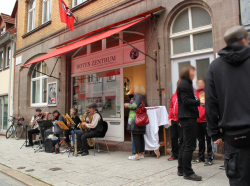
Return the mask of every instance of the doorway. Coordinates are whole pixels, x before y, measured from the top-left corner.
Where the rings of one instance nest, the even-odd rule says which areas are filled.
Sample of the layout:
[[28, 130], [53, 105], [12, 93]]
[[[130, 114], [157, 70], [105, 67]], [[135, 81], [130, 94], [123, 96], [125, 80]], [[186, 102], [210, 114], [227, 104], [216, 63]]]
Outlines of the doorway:
[[[134, 96], [134, 85], [139, 84], [143, 86], [146, 90], [146, 68], [145, 64], [141, 64], [143, 65], [139, 65], [127, 67], [124, 68], [124, 103], [130, 103], [132, 97], [133, 98]], [[131, 135], [126, 129], [128, 121], [129, 111], [129, 109], [128, 108], [124, 108], [124, 140], [127, 141], [131, 141]]]
[[8, 118], [8, 96], [2, 96], [4, 97], [0, 97], [0, 130], [1, 132], [5, 132], [7, 130]]

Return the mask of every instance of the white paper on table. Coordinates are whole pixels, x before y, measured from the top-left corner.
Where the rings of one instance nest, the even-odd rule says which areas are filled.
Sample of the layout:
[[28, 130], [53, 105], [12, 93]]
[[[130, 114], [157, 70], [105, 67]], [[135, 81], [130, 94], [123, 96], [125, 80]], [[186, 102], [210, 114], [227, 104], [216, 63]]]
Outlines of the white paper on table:
[[146, 127], [146, 134], [144, 135], [145, 143], [145, 150], [155, 150], [159, 149], [160, 145], [159, 144], [159, 134], [158, 136], [159, 126], [165, 125], [163, 126], [166, 128], [170, 127], [169, 126], [168, 115], [168, 113], [165, 106], [155, 106], [160, 108], [153, 109], [156, 107], [146, 107], [148, 116], [149, 118], [149, 123]]

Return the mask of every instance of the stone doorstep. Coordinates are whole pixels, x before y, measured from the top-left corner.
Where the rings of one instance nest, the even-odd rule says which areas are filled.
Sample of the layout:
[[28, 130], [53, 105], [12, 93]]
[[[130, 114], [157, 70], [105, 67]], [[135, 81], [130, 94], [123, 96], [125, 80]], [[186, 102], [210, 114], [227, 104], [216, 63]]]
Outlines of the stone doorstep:
[[[119, 142], [107, 141], [107, 144], [110, 151], [121, 151], [132, 152], [132, 142], [127, 142], [129, 141], [123, 142]], [[105, 143], [106, 142], [102, 140], [98, 140], [98, 144], [99, 144], [101, 150], [107, 150], [107, 148]], [[215, 152], [214, 155], [214, 159], [217, 160], [224, 160], [224, 154], [220, 154]], [[196, 149], [193, 154], [193, 159], [196, 159], [198, 155], [198, 151]], [[162, 147], [161, 146], [160, 151], [161, 155], [165, 154], [164, 153], [164, 148]], [[170, 147], [167, 151], [168, 155], [171, 155], [171, 149]], [[151, 155], [153, 152], [154, 151], [151, 151]], [[205, 151], [205, 155], [207, 154]]]
[[0, 171], [5, 174], [25, 184], [29, 186], [48, 186], [48, 184], [42, 182], [37, 180], [37, 179], [34, 178], [23, 173], [8, 167], [6, 167], [2, 165], [0, 165]]

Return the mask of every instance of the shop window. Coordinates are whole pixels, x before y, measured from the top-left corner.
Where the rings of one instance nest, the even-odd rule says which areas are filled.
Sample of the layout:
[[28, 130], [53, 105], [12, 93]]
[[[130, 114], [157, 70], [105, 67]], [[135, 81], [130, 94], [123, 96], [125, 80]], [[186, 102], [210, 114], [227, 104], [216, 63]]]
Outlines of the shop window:
[[78, 5], [84, 2], [85, 2], [89, 0], [73, 0], [73, 7]]
[[0, 71], [2, 69], [3, 59], [3, 51], [0, 51]]
[[83, 46], [80, 50], [78, 50], [74, 56], [73, 57], [73, 58], [86, 55], [87, 53], [87, 46]]
[[11, 47], [9, 44], [6, 49], [6, 66], [4, 67], [9, 67], [11, 58]]
[[[120, 70], [112, 70], [110, 71], [106, 71], [93, 74], [86, 75], [75, 77], [73, 77], [73, 107], [78, 109], [79, 115], [84, 114], [87, 110], [86, 106], [92, 103], [96, 103], [99, 111], [104, 118], [120, 118]], [[113, 80], [109, 83], [110, 78]]]
[[35, 20], [35, 8], [36, 0], [30, 0], [28, 7], [28, 32], [32, 30], [33, 28], [34, 30]]
[[53, 0], [43, 0], [43, 14], [42, 23], [44, 23], [50, 20], [51, 20], [51, 1]]
[[[43, 75], [48, 73], [48, 69], [47, 66], [45, 62], [41, 62], [36, 65], [32, 74], [31, 85], [31, 105], [42, 105], [47, 103], [47, 91], [48, 77], [49, 76]], [[43, 74], [39, 73], [41, 72], [45, 74]]]
[[171, 54], [173, 55], [190, 52], [194, 52], [199, 50], [208, 49], [212, 50], [213, 46], [212, 27], [211, 22], [211, 18], [209, 14], [204, 8], [198, 7], [189, 7], [184, 10], [180, 13], [178, 14], [173, 23], [170, 36], [172, 44], [172, 50]]
[[91, 44], [91, 53], [98, 52], [96, 51], [101, 51], [102, 49], [102, 40], [100, 40]]
[[[144, 36], [139, 34], [131, 33], [127, 32], [123, 32], [123, 40], [124, 40], [129, 43], [132, 42], [139, 40], [144, 39]], [[125, 45], [125, 42], [124, 43]]]
[[[112, 37], [108, 37], [106, 40], [106, 47], [107, 49], [110, 48], [119, 46], [119, 39], [116, 39]], [[116, 37], [119, 37], [119, 34], [115, 34], [112, 36]]]

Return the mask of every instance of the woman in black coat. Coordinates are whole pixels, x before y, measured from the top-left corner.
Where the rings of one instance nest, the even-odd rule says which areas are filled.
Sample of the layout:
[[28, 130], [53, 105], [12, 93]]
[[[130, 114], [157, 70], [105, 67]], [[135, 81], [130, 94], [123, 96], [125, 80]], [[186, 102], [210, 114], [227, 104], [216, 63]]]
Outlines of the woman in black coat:
[[128, 122], [127, 129], [127, 130], [133, 134], [133, 140], [135, 145], [135, 149], [136, 153], [135, 156], [129, 156], [129, 159], [132, 160], [139, 160], [143, 158], [144, 158], [145, 144], [144, 139], [144, 135], [146, 131], [146, 126], [140, 127], [135, 124], [135, 121], [136, 111], [142, 103], [142, 100], [144, 103], [146, 107], [145, 94], [145, 88], [141, 85], [135, 85], [134, 88], [134, 95], [135, 95], [132, 102], [124, 104], [125, 108], [129, 108], [130, 109]]
[[182, 69], [180, 76], [181, 82], [177, 88], [178, 106], [178, 118], [181, 126], [183, 130], [183, 138], [179, 154], [178, 161], [178, 176], [184, 176], [184, 179], [192, 180], [197, 181], [201, 181], [202, 177], [195, 174], [192, 168], [191, 162], [193, 153], [196, 147], [197, 125], [197, 118], [199, 118], [198, 106], [200, 106], [200, 104], [204, 104], [204, 100], [196, 100], [194, 93], [192, 81], [195, 76], [195, 68], [192, 66], [187, 66]]

